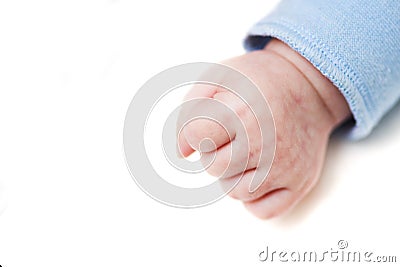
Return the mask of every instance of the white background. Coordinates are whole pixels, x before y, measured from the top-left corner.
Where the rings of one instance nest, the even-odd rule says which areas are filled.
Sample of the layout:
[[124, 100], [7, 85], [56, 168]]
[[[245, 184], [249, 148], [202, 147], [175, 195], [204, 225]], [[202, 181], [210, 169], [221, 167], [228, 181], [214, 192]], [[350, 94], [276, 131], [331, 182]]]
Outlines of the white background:
[[400, 106], [389, 114], [370, 137], [359, 142], [352, 142], [338, 136], [331, 142], [323, 175], [316, 189], [291, 213], [281, 218], [263, 222], [249, 214], [239, 202], [226, 198], [208, 207], [188, 210], [168, 207], [152, 200], [139, 189], [131, 178], [125, 165], [122, 146], [122, 134], [125, 112], [136, 90], [149, 78], [168, 67], [194, 61], [217, 61], [243, 53], [241, 44], [247, 29], [270, 10], [276, 1], [139, 1], [109, 0], [29, 1], [0, 1], [0, 209], [4, 210], [0, 217], [0, 263], [3, 267], [36, 266], [205, 266], [258, 266], [270, 264], [258, 262], [258, 253], [267, 246], [276, 250], [331, 250], [341, 238], [349, 242], [349, 250], [374, 252], [381, 255], [397, 255], [399, 261], [399, 197]]

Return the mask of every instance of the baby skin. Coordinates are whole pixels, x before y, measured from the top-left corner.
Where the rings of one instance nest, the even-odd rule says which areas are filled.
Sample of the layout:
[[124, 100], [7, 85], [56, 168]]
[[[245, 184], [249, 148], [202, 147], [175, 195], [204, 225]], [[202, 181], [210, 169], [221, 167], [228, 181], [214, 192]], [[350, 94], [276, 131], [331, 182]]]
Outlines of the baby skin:
[[262, 219], [266, 219], [278, 216], [292, 209], [316, 184], [320, 175], [330, 134], [334, 129], [351, 115], [347, 102], [336, 87], [311, 64], [295, 51], [281, 41], [274, 39], [268, 43], [264, 49], [252, 52], [225, 61], [222, 63], [241, 72], [253, 81], [258, 87], [268, 102], [274, 119], [275, 129], [275, 154], [267, 176], [254, 193], [249, 190], [252, 174], [260, 168], [266, 168], [258, 164], [260, 153], [266, 149], [271, 149], [270, 145], [261, 143], [260, 131], [256, 127], [268, 127], [268, 123], [250, 116], [251, 112], [250, 105], [253, 109], [266, 104], [261, 98], [250, 99], [247, 105], [231, 92], [227, 90], [211, 86], [203, 86], [200, 90], [193, 88], [186, 97], [187, 100], [195, 98], [213, 98], [230, 107], [243, 122], [249, 141], [247, 170], [235, 170], [235, 162], [243, 161], [243, 155], [229, 153], [232, 142], [243, 142], [243, 138], [227, 133], [223, 127], [211, 120], [201, 119], [195, 120], [189, 123], [183, 128], [178, 137], [178, 145], [181, 156], [187, 157], [200, 147], [201, 141], [205, 138], [211, 139], [215, 143], [214, 151], [203, 151], [203, 154], [215, 153], [215, 161], [206, 169], [210, 174], [219, 177], [229, 168], [229, 177], [220, 180], [223, 186], [230, 181], [241, 178], [236, 187], [229, 192], [230, 196], [243, 202], [246, 208], [256, 216]]

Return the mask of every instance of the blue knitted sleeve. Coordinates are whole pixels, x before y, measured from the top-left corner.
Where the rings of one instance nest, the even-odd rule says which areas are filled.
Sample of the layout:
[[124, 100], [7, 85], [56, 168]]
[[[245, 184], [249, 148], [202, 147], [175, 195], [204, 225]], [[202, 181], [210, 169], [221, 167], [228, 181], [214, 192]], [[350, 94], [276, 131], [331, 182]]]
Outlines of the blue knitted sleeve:
[[371, 1], [353, 0], [340, 1], [328, 0], [283, 0], [272, 13], [261, 20], [251, 28], [245, 40], [245, 48], [250, 51], [263, 48], [271, 38], [276, 38], [286, 43], [309, 61], [324, 75], [334, 83], [344, 96], [348, 103], [353, 114], [356, 124], [350, 133], [351, 137], [357, 139], [367, 136], [382, 117], [396, 103], [400, 96], [400, 0], [375, 0]]

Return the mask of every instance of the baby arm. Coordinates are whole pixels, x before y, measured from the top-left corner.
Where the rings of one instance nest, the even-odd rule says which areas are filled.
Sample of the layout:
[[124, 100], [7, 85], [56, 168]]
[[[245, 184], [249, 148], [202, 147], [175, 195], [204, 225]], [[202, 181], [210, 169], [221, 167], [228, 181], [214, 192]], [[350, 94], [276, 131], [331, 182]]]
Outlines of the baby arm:
[[[350, 134], [353, 138], [361, 138], [367, 136], [381, 118], [397, 101], [400, 95], [400, 1], [371, 2], [367, 6], [364, 1], [354, 0], [340, 2], [321, 0], [300, 1], [296, 0], [284, 0], [273, 13], [269, 15], [253, 27], [245, 41], [246, 48], [252, 52], [223, 62], [243, 73], [256, 83], [270, 104], [276, 127], [276, 152], [268, 177], [255, 192], [249, 192], [248, 188], [253, 173], [263, 167], [250, 159], [258, 158], [260, 151], [271, 148], [260, 143], [260, 135], [254, 130], [256, 122], [246, 115], [250, 112], [229, 92], [211, 87], [196, 93], [190, 93], [188, 97], [207, 97], [217, 99], [229, 106], [244, 120], [251, 146], [249, 151], [250, 163], [242, 178], [240, 174], [242, 170], [236, 170], [232, 164], [231, 176], [220, 180], [222, 185], [236, 179], [241, 179], [237, 186], [230, 192], [231, 196], [242, 201], [249, 210], [260, 218], [269, 218], [280, 214], [295, 206], [314, 186], [319, 177], [329, 136], [333, 129], [352, 114], [356, 123]], [[228, 165], [229, 161], [240, 162], [244, 155], [233, 155], [231, 159], [227, 153], [232, 142], [241, 142], [240, 136], [231, 140], [222, 127], [205, 120], [199, 120], [187, 125], [178, 138], [182, 155], [187, 156], [197, 149], [202, 138], [211, 138], [216, 144], [216, 159], [208, 171], [213, 175], [219, 176]], [[253, 100], [249, 105], [255, 109], [262, 101]], [[267, 127], [261, 123], [260, 127]]]

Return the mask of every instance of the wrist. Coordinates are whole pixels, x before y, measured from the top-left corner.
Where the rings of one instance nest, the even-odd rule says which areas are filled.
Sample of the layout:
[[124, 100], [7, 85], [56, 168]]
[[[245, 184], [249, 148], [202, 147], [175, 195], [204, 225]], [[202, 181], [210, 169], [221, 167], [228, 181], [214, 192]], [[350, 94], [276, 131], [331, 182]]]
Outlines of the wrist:
[[308, 61], [298, 53], [284, 43], [276, 39], [272, 39], [264, 49], [276, 54], [285, 59], [295, 67], [308, 81], [318, 96], [326, 107], [327, 110], [331, 117], [334, 127], [340, 124], [351, 116], [351, 112], [347, 103], [344, 97], [335, 85], [329, 80], [317, 69]]

